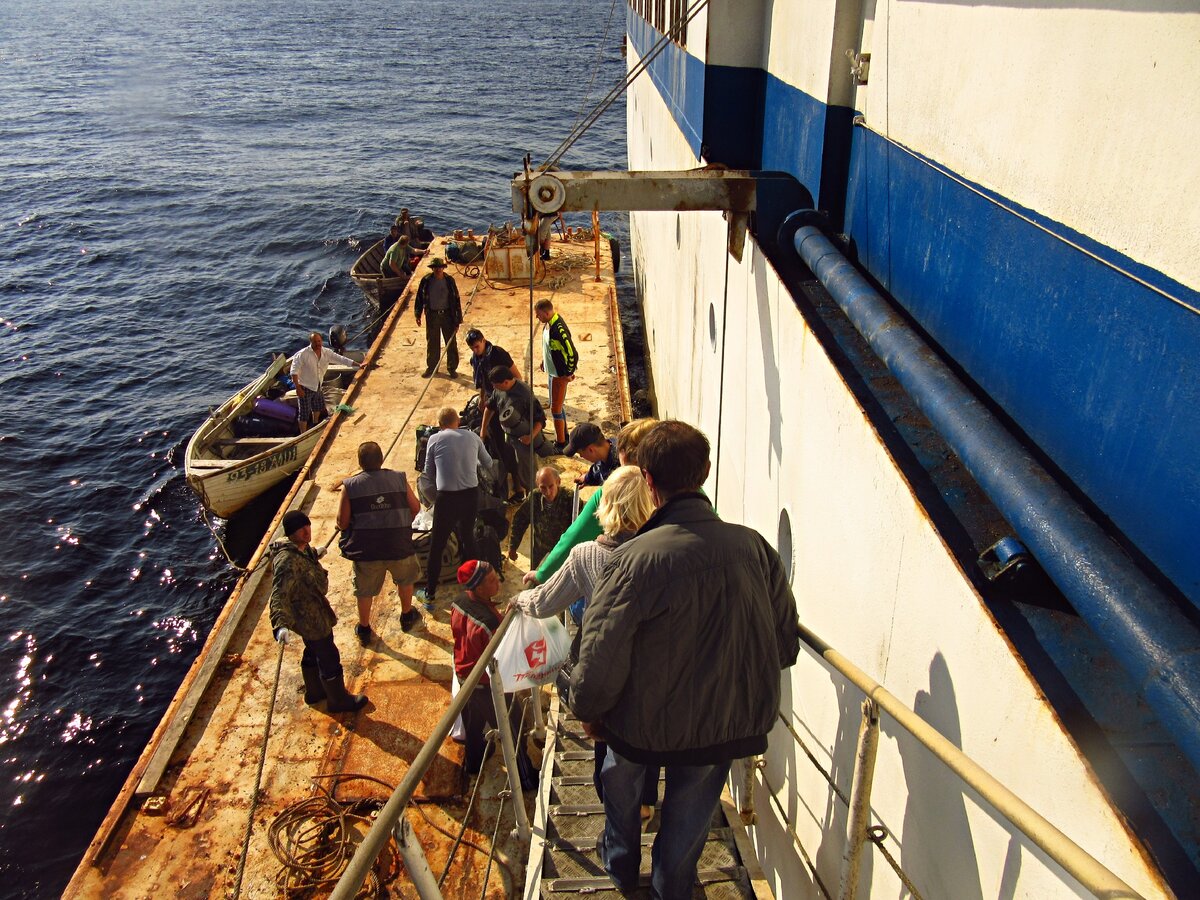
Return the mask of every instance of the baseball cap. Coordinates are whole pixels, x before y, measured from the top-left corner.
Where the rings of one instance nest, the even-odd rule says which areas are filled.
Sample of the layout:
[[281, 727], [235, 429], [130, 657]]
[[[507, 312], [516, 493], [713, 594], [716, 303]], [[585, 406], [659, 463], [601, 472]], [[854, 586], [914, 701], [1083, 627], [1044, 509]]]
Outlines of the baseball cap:
[[574, 455], [582, 448], [600, 443], [604, 440], [604, 436], [598, 425], [588, 422], [578, 424], [571, 434], [570, 439], [562, 452], [569, 457]]

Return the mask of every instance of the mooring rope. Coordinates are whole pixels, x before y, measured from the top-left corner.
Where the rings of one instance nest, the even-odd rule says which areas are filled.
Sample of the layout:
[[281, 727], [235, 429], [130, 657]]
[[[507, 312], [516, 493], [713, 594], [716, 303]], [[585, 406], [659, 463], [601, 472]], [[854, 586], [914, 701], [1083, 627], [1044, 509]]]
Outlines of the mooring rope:
[[565, 153], [633, 83], [663, 51], [667, 45], [680, 36], [688, 24], [702, 8], [708, 5], [709, 0], [696, 0], [683, 16], [670, 29], [659, 38], [646, 54], [628, 73], [621, 82], [612, 88], [609, 92], [582, 121], [578, 122], [560, 144], [538, 168], [539, 173], [547, 171], [557, 164]]
[[253, 825], [253, 820], [259, 799], [262, 776], [265, 764], [266, 753], [278, 690], [284, 653], [285, 643], [280, 640], [278, 650], [273, 686], [260, 748], [259, 758], [249, 807], [233, 893], [234, 900], [240, 896], [241, 889]]

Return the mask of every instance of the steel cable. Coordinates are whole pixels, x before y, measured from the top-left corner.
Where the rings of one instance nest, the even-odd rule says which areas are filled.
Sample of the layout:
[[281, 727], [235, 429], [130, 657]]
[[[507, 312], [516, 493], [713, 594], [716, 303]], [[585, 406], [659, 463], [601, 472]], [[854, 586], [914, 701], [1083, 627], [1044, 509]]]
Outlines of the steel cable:
[[252, 791], [240, 856], [237, 869], [233, 894], [234, 900], [239, 898], [253, 825], [253, 818], [257, 807], [271, 726], [277, 696], [285, 644], [280, 641], [278, 651], [272, 691], [260, 747], [259, 759]]
[[628, 73], [622, 81], [612, 88], [609, 92], [583, 120], [576, 124], [560, 144], [538, 168], [539, 173], [547, 171], [558, 163], [566, 152], [632, 84], [662, 52], [669, 43], [679, 37], [690, 22], [701, 9], [708, 5], [709, 0], [695, 0], [684, 16], [655, 42], [647, 53]]

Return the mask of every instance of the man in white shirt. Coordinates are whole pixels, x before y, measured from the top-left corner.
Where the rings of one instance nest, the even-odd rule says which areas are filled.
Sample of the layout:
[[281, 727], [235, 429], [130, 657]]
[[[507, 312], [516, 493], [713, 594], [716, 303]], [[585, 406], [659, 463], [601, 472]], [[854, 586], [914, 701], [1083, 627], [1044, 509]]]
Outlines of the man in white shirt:
[[293, 356], [290, 372], [299, 400], [299, 419], [302, 430], [316, 425], [328, 415], [322, 390], [322, 383], [329, 365], [336, 363], [348, 366], [364, 367], [365, 363], [360, 363], [329, 350], [323, 350], [323, 337], [314, 331], [310, 336], [309, 345]]

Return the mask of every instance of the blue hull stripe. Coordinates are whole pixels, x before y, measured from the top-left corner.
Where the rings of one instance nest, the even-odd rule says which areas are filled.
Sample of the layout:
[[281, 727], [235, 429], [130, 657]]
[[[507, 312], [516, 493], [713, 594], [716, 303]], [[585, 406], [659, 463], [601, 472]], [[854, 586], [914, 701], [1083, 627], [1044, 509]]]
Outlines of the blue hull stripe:
[[[842, 140], [850, 110], [832, 108], [766, 72], [705, 65], [673, 44], [653, 64], [654, 81], [693, 151], [706, 144], [707, 161], [791, 172], [814, 196], [818, 206], [843, 222], [858, 261], [1046, 455], [1192, 602], [1200, 606], [1200, 555], [1193, 546], [1200, 529], [1200, 364], [1200, 293], [1080, 233], [970, 182], [936, 163], [894, 145], [868, 129], [856, 128]], [[628, 32], [639, 54], [649, 50], [658, 33], [631, 11]]]

